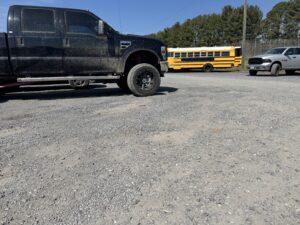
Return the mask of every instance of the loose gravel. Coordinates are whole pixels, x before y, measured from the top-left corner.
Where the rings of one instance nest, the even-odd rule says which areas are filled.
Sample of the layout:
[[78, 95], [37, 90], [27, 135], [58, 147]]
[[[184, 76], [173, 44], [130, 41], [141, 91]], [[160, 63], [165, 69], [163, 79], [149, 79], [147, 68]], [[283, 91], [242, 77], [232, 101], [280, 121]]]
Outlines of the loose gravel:
[[250, 77], [240, 73], [209, 73], [170, 73], [163, 78], [162, 87], [157, 95], [145, 98], [137, 98], [120, 90], [113, 83], [106, 86], [94, 84], [90, 89], [75, 91], [64, 85], [54, 86], [21, 88], [20, 92], [8, 93], [0, 97], [0, 225], [41, 224], [71, 225], [76, 224], [89, 225], [100, 224], [139, 225], [170, 224], [174, 225], [215, 224], [259, 225], [270, 224], [295, 225], [300, 223], [300, 75], [275, 77], [265, 76]]

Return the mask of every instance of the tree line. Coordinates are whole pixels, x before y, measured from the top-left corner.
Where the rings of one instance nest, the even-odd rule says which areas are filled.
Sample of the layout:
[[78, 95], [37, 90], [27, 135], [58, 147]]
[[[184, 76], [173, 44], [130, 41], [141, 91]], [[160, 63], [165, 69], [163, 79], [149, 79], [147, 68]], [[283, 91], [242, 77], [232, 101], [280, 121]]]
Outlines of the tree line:
[[[228, 5], [225, 6], [220, 14], [201, 15], [193, 19], [189, 19], [182, 23], [175, 23], [172, 27], [166, 28], [164, 30], [157, 33], [148, 35], [148, 36], [160, 39], [165, 42], [168, 46], [173, 47], [211, 46], [220, 45], [240, 45], [242, 37], [243, 15], [243, 6], [236, 8]], [[300, 0], [291, 0], [277, 3], [270, 12], [263, 19], [263, 12], [257, 5], [249, 5], [248, 9], [247, 24], [247, 40], [253, 40], [257, 39], [261, 41], [265, 40], [284, 39], [293, 39], [300, 38]]]

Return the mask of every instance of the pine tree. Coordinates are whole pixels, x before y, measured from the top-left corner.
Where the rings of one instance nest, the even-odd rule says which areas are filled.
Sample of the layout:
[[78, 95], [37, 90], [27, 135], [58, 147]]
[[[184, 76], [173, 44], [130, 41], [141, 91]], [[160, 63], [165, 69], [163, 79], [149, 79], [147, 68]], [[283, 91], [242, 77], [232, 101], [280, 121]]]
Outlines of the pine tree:
[[[188, 20], [181, 24], [177, 23], [171, 27], [150, 36], [158, 38], [164, 41], [168, 46], [173, 47], [209, 46], [224, 45], [239, 44], [242, 38], [243, 7], [235, 8], [231, 6], [225, 6], [221, 14], [201, 15], [195, 18]], [[247, 34], [247, 39], [254, 39], [260, 32], [261, 24], [263, 15], [258, 6], [250, 6], [248, 10], [247, 25], [248, 25]]]

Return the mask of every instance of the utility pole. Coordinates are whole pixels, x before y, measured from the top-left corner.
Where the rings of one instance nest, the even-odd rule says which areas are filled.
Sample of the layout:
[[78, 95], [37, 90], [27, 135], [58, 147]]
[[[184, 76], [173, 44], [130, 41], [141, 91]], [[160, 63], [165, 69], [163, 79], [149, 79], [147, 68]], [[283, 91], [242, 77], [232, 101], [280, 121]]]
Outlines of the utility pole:
[[244, 0], [244, 10], [243, 27], [243, 36], [242, 45], [242, 49], [243, 55], [242, 53], [243, 58], [242, 63], [243, 61], [243, 69], [246, 69], [246, 42], [247, 26], [247, 11], [248, 5], [247, 0]]

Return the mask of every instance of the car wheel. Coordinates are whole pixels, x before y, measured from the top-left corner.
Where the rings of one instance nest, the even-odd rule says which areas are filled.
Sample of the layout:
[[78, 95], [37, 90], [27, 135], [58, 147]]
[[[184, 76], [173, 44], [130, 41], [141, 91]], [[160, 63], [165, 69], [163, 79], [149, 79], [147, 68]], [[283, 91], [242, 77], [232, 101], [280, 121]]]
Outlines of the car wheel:
[[135, 66], [130, 70], [130, 71], [127, 78], [127, 83], [129, 88], [134, 95], [141, 97], [150, 96], [156, 93], [158, 90], [160, 86], [161, 80], [159, 71], [153, 66], [149, 64], [139, 64]]
[[285, 73], [286, 71], [286, 75], [294, 75], [295, 74], [295, 70], [286, 70]]
[[77, 89], [83, 89], [89, 86], [90, 82], [89, 80], [72, 80], [68, 82], [70, 83], [69, 84], [72, 88]]
[[205, 64], [203, 68], [204, 72], [211, 72], [215, 69], [214, 68], [211, 64], [206, 64], [206, 66]]
[[250, 70], [249, 72], [250, 76], [256, 76], [257, 75], [257, 71], [253, 70]]
[[280, 72], [281, 68], [282, 67], [278, 64], [276, 63], [272, 65], [271, 70], [271, 75], [276, 76], [278, 76]]

